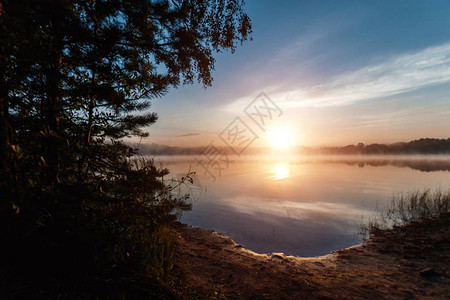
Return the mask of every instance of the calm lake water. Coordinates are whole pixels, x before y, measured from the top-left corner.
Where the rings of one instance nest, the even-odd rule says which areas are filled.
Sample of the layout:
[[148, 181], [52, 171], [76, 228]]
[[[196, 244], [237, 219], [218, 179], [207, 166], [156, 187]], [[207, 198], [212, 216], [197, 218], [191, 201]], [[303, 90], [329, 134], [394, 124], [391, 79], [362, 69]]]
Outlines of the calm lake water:
[[396, 193], [428, 188], [446, 190], [450, 187], [450, 156], [294, 156], [284, 155], [279, 157], [251, 156], [235, 157], [229, 167], [214, 181], [196, 162], [193, 156], [165, 156], [154, 158], [172, 171], [171, 176], [181, 178], [190, 169], [197, 172], [193, 185], [183, 187], [174, 193], [190, 193], [193, 204], [193, 211], [182, 213], [181, 222], [223, 233], [247, 248], [259, 253], [282, 252], [286, 254], [307, 257], [327, 254], [333, 251], [361, 243], [361, 224], [367, 223], [377, 210], [383, 209]]

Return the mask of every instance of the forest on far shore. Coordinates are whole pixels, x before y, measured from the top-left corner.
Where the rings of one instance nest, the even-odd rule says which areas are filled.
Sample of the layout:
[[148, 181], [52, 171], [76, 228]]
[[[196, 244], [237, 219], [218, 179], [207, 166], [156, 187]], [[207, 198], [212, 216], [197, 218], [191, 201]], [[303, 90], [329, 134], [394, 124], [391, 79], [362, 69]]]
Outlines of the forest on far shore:
[[[310, 147], [300, 146], [293, 147], [294, 152], [301, 154], [320, 154], [331, 155], [335, 154], [354, 155], [402, 155], [406, 154], [410, 155], [427, 154], [450, 154], [450, 138], [445, 139], [427, 138], [420, 139], [407, 142], [399, 142], [391, 144], [381, 144], [375, 143], [366, 145], [362, 143], [358, 143], [357, 145], [337, 146]], [[162, 145], [154, 143], [150, 144], [139, 144], [139, 154], [144, 155], [197, 155], [201, 154], [205, 148], [204, 146], [198, 147], [183, 147]], [[245, 150], [244, 154], [263, 154], [268, 152], [269, 148], [254, 148], [250, 147]], [[230, 148], [223, 146], [216, 147], [225, 153], [231, 155], [235, 153]]]

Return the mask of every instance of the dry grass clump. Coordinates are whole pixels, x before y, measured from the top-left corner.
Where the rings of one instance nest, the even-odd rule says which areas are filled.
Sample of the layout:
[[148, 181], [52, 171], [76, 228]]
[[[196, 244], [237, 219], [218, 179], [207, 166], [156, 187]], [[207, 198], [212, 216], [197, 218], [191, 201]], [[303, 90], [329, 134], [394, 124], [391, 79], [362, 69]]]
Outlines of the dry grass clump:
[[447, 192], [443, 192], [439, 189], [432, 191], [429, 189], [422, 191], [418, 190], [409, 192], [403, 192], [395, 195], [386, 210], [378, 212], [377, 216], [372, 219], [368, 224], [362, 226], [363, 235], [371, 234], [378, 230], [388, 229], [397, 226], [402, 226], [423, 221], [429, 219], [433, 219], [438, 218], [450, 212], [450, 188]]

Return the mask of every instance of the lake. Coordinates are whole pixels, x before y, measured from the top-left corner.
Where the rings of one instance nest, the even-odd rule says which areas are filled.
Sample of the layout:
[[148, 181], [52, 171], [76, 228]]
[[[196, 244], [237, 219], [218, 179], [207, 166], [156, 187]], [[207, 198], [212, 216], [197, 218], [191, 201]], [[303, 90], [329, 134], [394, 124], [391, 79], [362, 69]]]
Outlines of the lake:
[[336, 250], [362, 243], [361, 225], [367, 223], [377, 212], [385, 208], [395, 194], [410, 191], [439, 188], [445, 192], [450, 186], [450, 156], [300, 156], [284, 154], [284, 155], [234, 157], [227, 170], [223, 170], [214, 180], [197, 162], [193, 156], [162, 156], [154, 158], [172, 171], [171, 176], [179, 180], [190, 169], [197, 172], [194, 178], [194, 183], [174, 190], [174, 194], [190, 193], [193, 210], [180, 215], [180, 221], [187, 224], [217, 231], [228, 236], [245, 247], [258, 253], [282, 252], [286, 254], [307, 257], [324, 255]]

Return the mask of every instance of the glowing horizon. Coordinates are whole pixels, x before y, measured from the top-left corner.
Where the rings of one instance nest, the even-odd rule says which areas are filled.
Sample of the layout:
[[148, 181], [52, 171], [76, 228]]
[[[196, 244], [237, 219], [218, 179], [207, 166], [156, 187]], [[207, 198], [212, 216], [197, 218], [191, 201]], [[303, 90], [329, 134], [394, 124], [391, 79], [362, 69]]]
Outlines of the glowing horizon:
[[[291, 146], [340, 146], [360, 143], [384, 143], [405, 142], [421, 138], [447, 138], [450, 131], [450, 46], [450, 19], [445, 12], [450, 10], [450, 3], [424, 3], [420, 1], [396, 2], [380, 0], [379, 4], [343, 2], [333, 5], [320, 2], [287, 1], [282, 5], [271, 2], [248, 1], [246, 9], [253, 21], [254, 30], [253, 41], [237, 48], [235, 54], [225, 53], [217, 55], [213, 86], [206, 89], [197, 84], [172, 89], [161, 99], [154, 100], [152, 110], [158, 113], [159, 119], [156, 124], [149, 128], [150, 137], [143, 141], [174, 146], [200, 146], [209, 144], [237, 117], [242, 116], [244, 109], [263, 91], [283, 111], [282, 122], [283, 132], [279, 135], [292, 135], [277, 143]], [[276, 142], [267, 142], [272, 133], [268, 132], [256, 132], [259, 138], [250, 147], [263, 147]], [[396, 14], [396, 18], [387, 18], [386, 11]]]

